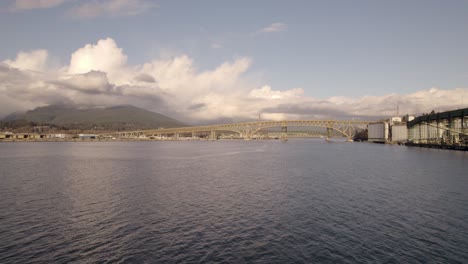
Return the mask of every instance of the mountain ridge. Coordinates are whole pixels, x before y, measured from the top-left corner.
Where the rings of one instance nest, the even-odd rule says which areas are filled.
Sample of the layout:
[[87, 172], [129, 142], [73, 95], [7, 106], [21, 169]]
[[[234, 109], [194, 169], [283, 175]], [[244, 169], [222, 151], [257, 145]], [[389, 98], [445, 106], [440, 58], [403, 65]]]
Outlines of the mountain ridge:
[[120, 105], [104, 107], [82, 107], [66, 105], [51, 105], [47, 106], [43, 106], [21, 113], [11, 113], [1, 120], [4, 122], [13, 122], [21, 120], [25, 120], [40, 125], [52, 125], [61, 126], [68, 129], [99, 130], [114, 130], [116, 131], [138, 129], [150, 129], [176, 127], [186, 126], [185, 124], [177, 120], [167, 116], [130, 105]]

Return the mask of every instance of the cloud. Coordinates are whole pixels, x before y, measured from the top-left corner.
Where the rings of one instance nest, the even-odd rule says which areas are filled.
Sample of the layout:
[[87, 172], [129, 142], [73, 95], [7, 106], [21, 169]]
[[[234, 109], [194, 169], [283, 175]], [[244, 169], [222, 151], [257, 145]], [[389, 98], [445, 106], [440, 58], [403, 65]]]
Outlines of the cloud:
[[269, 25], [268, 26], [261, 29], [260, 32], [267, 33], [279, 32], [284, 31], [287, 29], [287, 25], [284, 23], [273, 23]]
[[189, 106], [187, 109], [190, 110], [198, 110], [203, 108], [206, 107], [206, 104], [202, 103], [197, 103], [199, 104], [194, 104]]
[[152, 76], [144, 73], [141, 74], [136, 76], [135, 76], [134, 80], [138, 82], [155, 83], [156, 81]]
[[12, 102], [15, 102], [14, 106], [7, 108], [8, 112], [1, 113], [3, 116], [13, 111], [30, 109], [39, 105], [53, 104], [61, 102], [70, 102], [69, 97], [66, 90], [60, 89], [48, 83], [50, 77], [46, 74], [12, 68], [5, 64], [0, 63], [0, 93], [3, 97], [0, 102], [0, 105], [7, 105]]
[[92, 71], [82, 74], [73, 75], [73, 76], [65, 80], [60, 82], [56, 82], [57, 85], [71, 89], [83, 92], [92, 94], [103, 93], [111, 93], [114, 87], [109, 82], [107, 76], [105, 72], [95, 71]]
[[48, 68], [49, 54], [44, 50], [21, 52], [14, 58], [0, 62], [0, 117], [14, 111], [31, 109], [38, 106], [56, 103], [64, 103], [103, 106], [129, 104], [165, 114], [189, 123], [203, 123], [256, 120], [260, 114], [262, 119], [362, 119], [373, 120], [394, 115], [399, 104], [400, 113], [419, 114], [433, 110], [440, 111], [462, 107], [468, 103], [463, 97], [468, 89], [459, 88], [448, 90], [432, 88], [408, 94], [389, 94], [381, 96], [339, 97], [319, 99], [305, 95], [303, 88], [277, 90], [267, 84], [259, 85], [260, 80], [252, 80], [248, 74], [252, 64], [252, 59], [247, 57], [239, 57], [222, 63], [210, 69], [199, 69], [193, 59], [187, 55], [183, 54], [163, 59], [155, 59], [139, 65], [129, 65], [127, 56], [112, 38], [106, 38], [91, 44], [87, 44], [73, 52], [69, 64], [59, 68]]
[[282, 99], [287, 98], [300, 97], [304, 92], [303, 88], [298, 88], [285, 91], [276, 91], [272, 90], [270, 86], [266, 85], [258, 89], [253, 89], [249, 94], [250, 97], [255, 98], [260, 98], [269, 100], [272, 99]]
[[86, 73], [90, 71], [100, 71], [110, 73], [112, 73], [121, 68], [127, 63], [127, 56], [123, 53], [122, 49], [118, 47], [114, 40], [110, 38], [106, 38], [98, 41], [96, 44], [88, 44], [74, 52], [71, 57], [70, 65], [68, 69], [68, 73], [73, 74], [79, 74]]
[[114, 17], [125, 16], [132, 16], [140, 14], [146, 12], [155, 7], [154, 2], [146, 0], [95, 0], [83, 3], [82, 3], [69, 9], [68, 12], [71, 16], [78, 18], [92, 18], [100, 16]]
[[211, 48], [215, 49], [219, 49], [223, 47], [220, 43], [216, 42], [215, 42], [211, 44]]
[[46, 69], [48, 57], [48, 52], [45, 50], [35, 50], [28, 52], [19, 52], [14, 60], [6, 60], [3, 62], [11, 67], [16, 68], [23, 70], [42, 71]]
[[42, 9], [55, 7], [64, 3], [67, 0], [15, 0], [12, 5], [11, 10], [12, 11], [30, 10], [33, 9]]

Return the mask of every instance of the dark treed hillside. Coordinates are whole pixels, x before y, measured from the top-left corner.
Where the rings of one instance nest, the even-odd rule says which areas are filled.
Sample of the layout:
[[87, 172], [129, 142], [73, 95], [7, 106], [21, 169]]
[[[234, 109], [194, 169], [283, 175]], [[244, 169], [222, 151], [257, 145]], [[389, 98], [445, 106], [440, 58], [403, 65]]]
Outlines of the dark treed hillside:
[[111, 130], [115, 131], [139, 129], [149, 129], [175, 127], [185, 126], [183, 123], [172, 118], [129, 105], [100, 108], [89, 108], [85, 109], [62, 105], [54, 105], [50, 106], [40, 107], [22, 114], [16, 113], [8, 116], [3, 120], [2, 124], [23, 123], [27, 121], [37, 125], [51, 125], [60, 126], [69, 129], [94, 130]]

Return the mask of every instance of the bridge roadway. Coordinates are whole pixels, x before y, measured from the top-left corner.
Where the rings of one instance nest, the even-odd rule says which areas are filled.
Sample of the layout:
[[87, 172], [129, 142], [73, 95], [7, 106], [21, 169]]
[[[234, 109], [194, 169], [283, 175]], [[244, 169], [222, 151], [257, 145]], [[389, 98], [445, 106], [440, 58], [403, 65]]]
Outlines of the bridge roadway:
[[239, 136], [245, 139], [250, 139], [258, 135], [262, 130], [272, 128], [281, 128], [281, 138], [287, 138], [288, 127], [312, 127], [326, 129], [326, 132], [324, 136], [330, 137], [334, 134], [339, 134], [349, 139], [352, 139], [358, 129], [365, 129], [370, 122], [364, 121], [330, 120], [284, 120], [282, 121], [264, 121], [240, 123], [224, 124], [202, 126], [167, 128], [148, 130], [117, 132], [110, 134], [114, 137], [119, 138], [144, 136], [151, 137], [171, 137], [176, 139], [182, 135], [194, 137], [201, 133], [208, 134], [209, 138], [213, 140], [217, 138], [217, 134], [221, 132], [234, 132], [239, 134]]

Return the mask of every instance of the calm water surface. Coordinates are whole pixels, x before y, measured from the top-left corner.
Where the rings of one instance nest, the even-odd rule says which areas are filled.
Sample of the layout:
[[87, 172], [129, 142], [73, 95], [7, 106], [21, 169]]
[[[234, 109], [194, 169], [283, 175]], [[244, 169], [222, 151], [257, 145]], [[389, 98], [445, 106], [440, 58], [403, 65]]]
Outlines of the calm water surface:
[[325, 142], [317, 140], [291, 140], [285, 143], [274, 141], [156, 142], [40, 143], [0, 143], [0, 263], [312, 263], [468, 263], [468, 153], [363, 143]]

